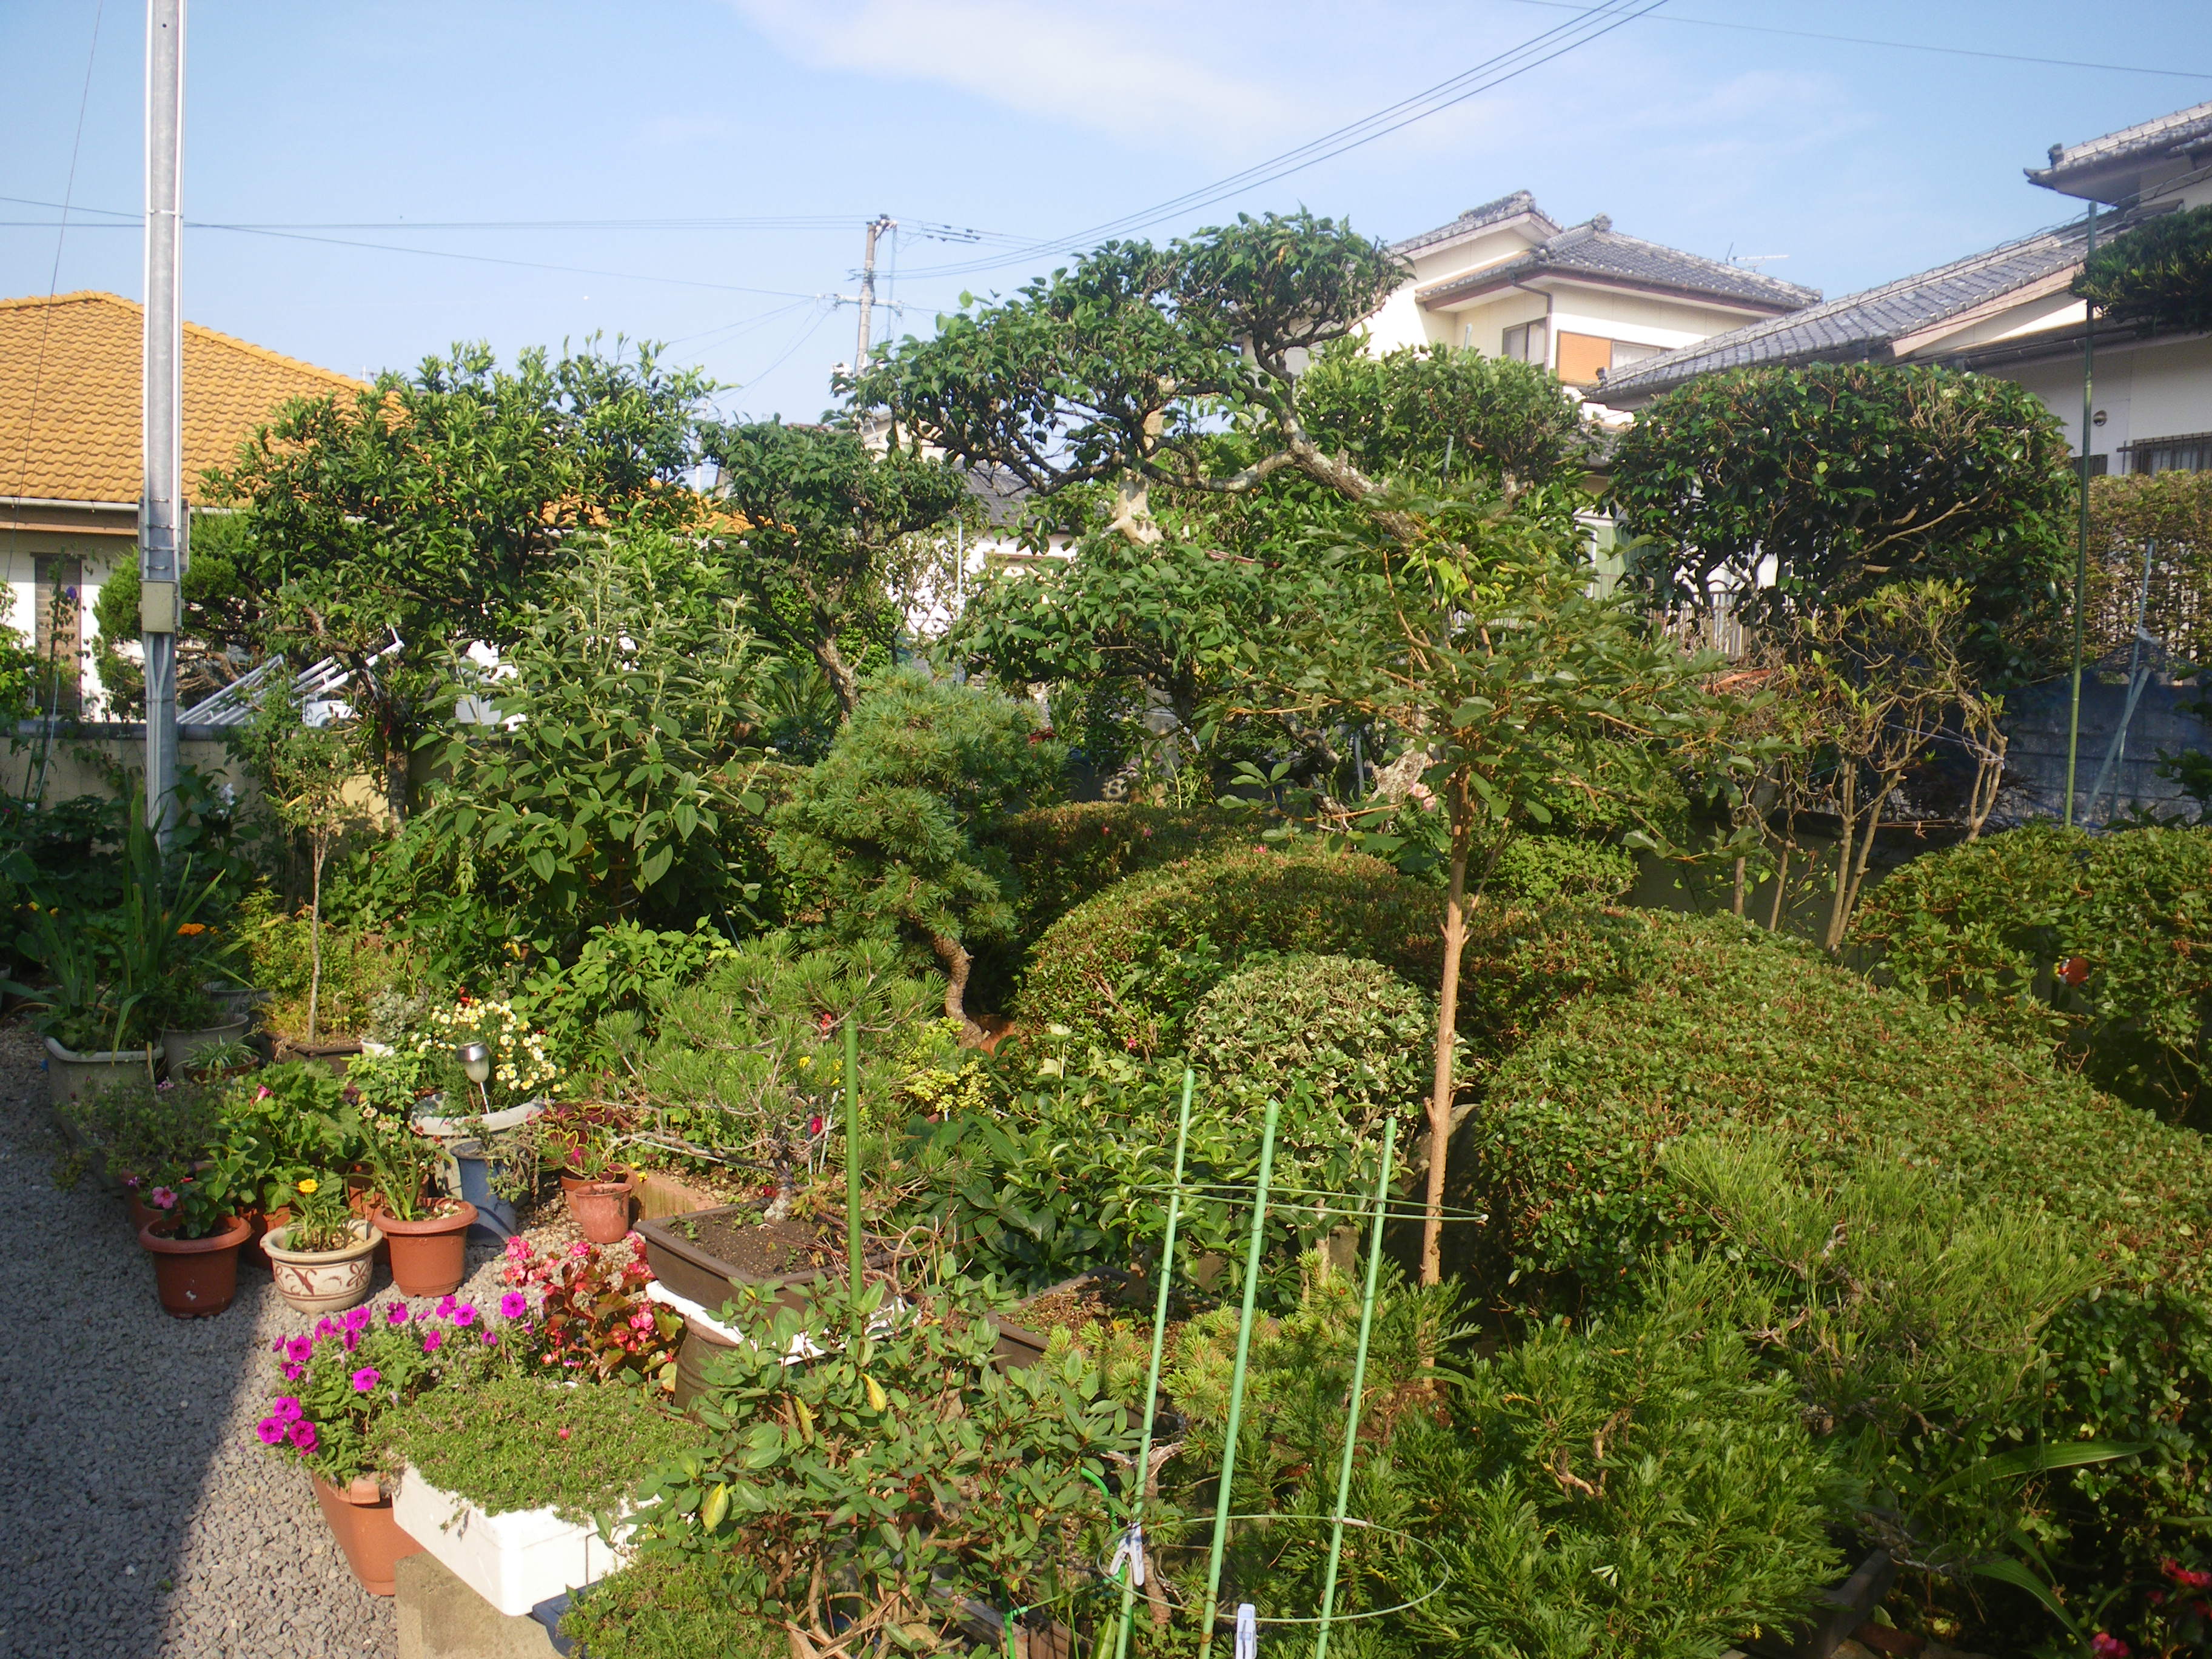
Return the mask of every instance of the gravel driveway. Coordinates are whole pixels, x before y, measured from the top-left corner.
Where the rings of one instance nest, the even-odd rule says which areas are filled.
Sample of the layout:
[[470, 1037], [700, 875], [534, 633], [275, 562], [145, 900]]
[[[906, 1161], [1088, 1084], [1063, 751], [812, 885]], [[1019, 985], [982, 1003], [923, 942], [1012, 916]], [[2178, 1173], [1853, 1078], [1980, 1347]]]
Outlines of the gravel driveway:
[[[271, 1340], [313, 1327], [277, 1297], [265, 1272], [242, 1262], [239, 1300], [220, 1317], [180, 1322], [160, 1311], [152, 1273], [118, 1202], [88, 1182], [66, 1194], [51, 1182], [52, 1135], [38, 1040], [15, 1025], [0, 1030], [0, 1655], [33, 1659], [304, 1658], [396, 1654], [394, 1605], [360, 1589], [322, 1517], [304, 1473], [270, 1456], [251, 1435], [270, 1395]], [[463, 1292], [483, 1303], [496, 1296], [496, 1247], [472, 1249], [473, 1275]], [[380, 1268], [376, 1301], [392, 1297]]]

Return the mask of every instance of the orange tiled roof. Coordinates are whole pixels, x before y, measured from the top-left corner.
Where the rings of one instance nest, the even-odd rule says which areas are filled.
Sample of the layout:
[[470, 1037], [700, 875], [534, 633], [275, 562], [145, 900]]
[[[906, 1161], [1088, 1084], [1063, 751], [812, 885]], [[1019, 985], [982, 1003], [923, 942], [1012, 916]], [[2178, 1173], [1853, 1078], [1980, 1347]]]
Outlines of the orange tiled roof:
[[[54, 296], [0, 301], [0, 496], [135, 503], [142, 489], [142, 307], [112, 293], [82, 291]], [[184, 325], [183, 405], [184, 460], [187, 494], [198, 494], [198, 478], [209, 465], [230, 464], [240, 441], [289, 398], [356, 389], [359, 381], [188, 322]]]

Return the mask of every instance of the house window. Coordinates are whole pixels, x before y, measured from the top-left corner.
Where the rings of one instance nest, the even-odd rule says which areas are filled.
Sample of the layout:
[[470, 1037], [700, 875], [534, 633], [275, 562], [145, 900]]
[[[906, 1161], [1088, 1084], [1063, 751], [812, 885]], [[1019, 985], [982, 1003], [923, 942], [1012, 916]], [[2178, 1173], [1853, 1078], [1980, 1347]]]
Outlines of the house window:
[[39, 661], [34, 696], [39, 707], [50, 714], [75, 714], [81, 711], [82, 591], [82, 560], [76, 556], [38, 556], [34, 562], [34, 645]]
[[2170, 471], [2212, 471], [2212, 432], [2136, 441], [2123, 447], [2130, 459], [2125, 471], [2136, 474], [2154, 474]]
[[1504, 330], [1501, 356], [1510, 360], [1544, 365], [1549, 361], [1547, 323], [1539, 320]]

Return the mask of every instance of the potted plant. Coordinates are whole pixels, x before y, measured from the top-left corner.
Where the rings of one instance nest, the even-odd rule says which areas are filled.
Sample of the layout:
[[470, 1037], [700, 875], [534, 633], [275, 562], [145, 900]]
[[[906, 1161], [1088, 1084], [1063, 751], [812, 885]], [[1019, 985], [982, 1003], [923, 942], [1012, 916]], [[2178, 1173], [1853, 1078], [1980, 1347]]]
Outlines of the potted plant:
[[151, 1081], [151, 1054], [144, 1049], [122, 1046], [127, 1012], [116, 1007], [101, 936], [80, 918], [36, 905], [22, 947], [43, 969], [46, 983], [34, 987], [6, 979], [0, 985], [42, 1011], [33, 1021], [45, 1045], [49, 1104], [56, 1110], [115, 1084]]
[[226, 1310], [235, 1297], [239, 1252], [252, 1235], [249, 1223], [234, 1212], [240, 1155], [237, 1149], [225, 1146], [198, 1160], [188, 1172], [173, 1171], [148, 1191], [145, 1202], [163, 1218], [140, 1228], [140, 1243], [155, 1265], [158, 1296], [165, 1310], [179, 1318], [209, 1317]]
[[464, 1200], [429, 1196], [429, 1187], [440, 1158], [433, 1144], [404, 1127], [381, 1130], [373, 1137], [369, 1158], [373, 1219], [386, 1243], [394, 1284], [404, 1296], [441, 1297], [457, 1289], [466, 1274], [465, 1245], [468, 1228], [477, 1217], [476, 1207]]
[[354, 1217], [345, 1205], [343, 1182], [312, 1175], [295, 1182], [289, 1223], [271, 1228], [261, 1243], [279, 1292], [291, 1307], [306, 1313], [326, 1313], [351, 1308], [366, 1298], [371, 1285], [374, 1252], [385, 1237], [373, 1223]]
[[177, 1079], [205, 1065], [201, 1056], [210, 1049], [241, 1047], [250, 1024], [246, 1016], [230, 1017], [203, 985], [194, 984], [191, 988], [164, 998], [159, 1010], [161, 1018], [161, 1049], [168, 1076]]
[[629, 1233], [635, 1180], [632, 1172], [613, 1162], [627, 1119], [614, 1108], [599, 1104], [573, 1104], [556, 1107], [533, 1121], [531, 1138], [535, 1158], [558, 1169], [565, 1203], [573, 1219], [587, 1241], [611, 1245]]
[[172, 1061], [170, 1077], [204, 1085], [245, 1075], [260, 1067], [264, 1059], [259, 1050], [242, 1036], [197, 1046], [181, 1073]]
[[396, 1562], [422, 1548], [392, 1518], [392, 1482], [379, 1476], [374, 1432], [380, 1417], [429, 1389], [518, 1367], [526, 1357], [526, 1340], [511, 1322], [450, 1298], [430, 1313], [416, 1317], [402, 1304], [375, 1311], [360, 1306], [318, 1322], [313, 1334], [277, 1339], [272, 1346], [283, 1389], [256, 1428], [258, 1437], [279, 1459], [306, 1468], [325, 1518], [362, 1586], [374, 1595], [392, 1595]]

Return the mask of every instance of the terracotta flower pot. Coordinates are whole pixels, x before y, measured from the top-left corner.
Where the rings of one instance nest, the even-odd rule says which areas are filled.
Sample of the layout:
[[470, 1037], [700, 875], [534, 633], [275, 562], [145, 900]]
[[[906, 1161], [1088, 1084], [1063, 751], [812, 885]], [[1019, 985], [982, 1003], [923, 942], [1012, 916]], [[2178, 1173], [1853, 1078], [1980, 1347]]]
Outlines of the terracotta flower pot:
[[384, 1237], [375, 1225], [356, 1219], [350, 1224], [351, 1241], [341, 1249], [317, 1251], [296, 1250], [289, 1246], [290, 1226], [272, 1228], [261, 1246], [269, 1261], [277, 1290], [290, 1307], [305, 1313], [326, 1313], [352, 1307], [367, 1298], [372, 1282], [375, 1249]]
[[155, 1264], [159, 1298], [166, 1311], [182, 1319], [218, 1315], [228, 1307], [235, 1297], [239, 1251], [251, 1236], [251, 1226], [241, 1218], [231, 1217], [222, 1231], [198, 1239], [180, 1239], [150, 1224], [141, 1229], [138, 1238]]
[[362, 1476], [343, 1489], [316, 1477], [312, 1478], [317, 1499], [358, 1581], [369, 1594], [388, 1596], [395, 1593], [396, 1565], [399, 1559], [422, 1552], [424, 1547], [393, 1520], [392, 1502], [372, 1477]]
[[440, 1297], [455, 1291], [466, 1276], [465, 1246], [468, 1229], [476, 1218], [475, 1206], [464, 1201], [453, 1212], [419, 1221], [400, 1221], [380, 1209], [374, 1217], [375, 1225], [383, 1234], [387, 1246], [394, 1284], [403, 1295], [414, 1297]]
[[626, 1172], [618, 1178], [590, 1178], [564, 1172], [561, 1178], [564, 1198], [572, 1218], [587, 1241], [600, 1244], [612, 1244], [625, 1237], [630, 1227], [631, 1196], [636, 1184], [635, 1177]]

